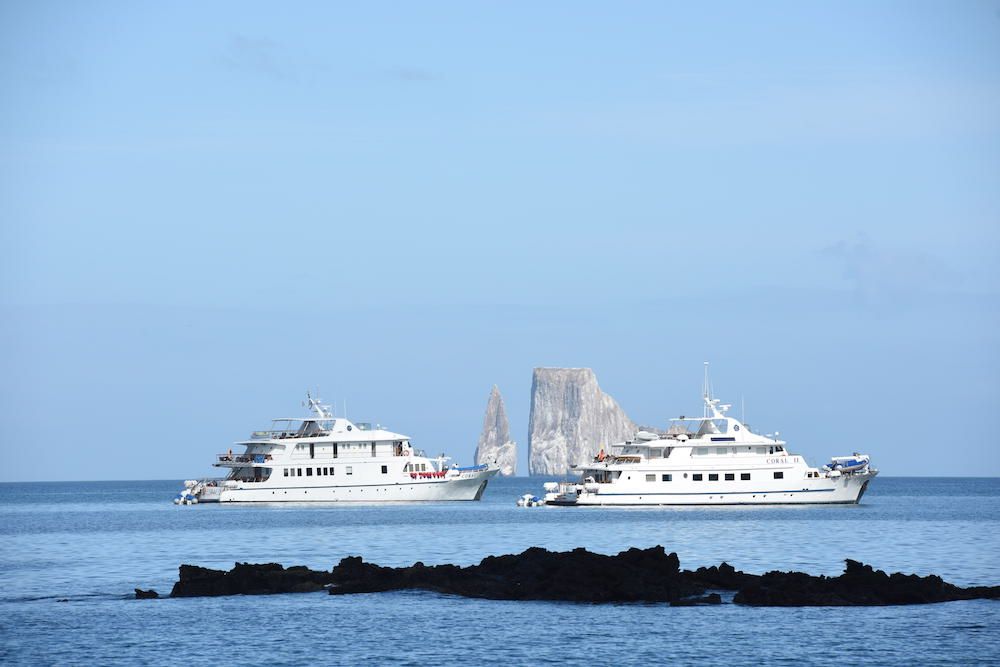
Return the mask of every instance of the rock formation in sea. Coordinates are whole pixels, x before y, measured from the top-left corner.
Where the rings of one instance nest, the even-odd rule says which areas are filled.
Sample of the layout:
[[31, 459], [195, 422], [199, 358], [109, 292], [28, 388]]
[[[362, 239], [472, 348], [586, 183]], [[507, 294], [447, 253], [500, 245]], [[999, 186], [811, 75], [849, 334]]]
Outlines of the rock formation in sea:
[[[556, 600], [586, 602], [661, 602], [682, 606], [725, 603], [715, 590], [736, 591], [731, 602], [751, 606], [868, 606], [920, 604], [973, 599], [1000, 599], [1000, 586], [958, 587], [934, 575], [889, 574], [849, 559], [840, 577], [815, 576], [804, 573], [772, 571], [760, 576], [739, 571], [728, 564], [681, 571], [678, 555], [658, 546], [645, 549], [630, 548], [615, 555], [603, 555], [580, 548], [565, 552], [552, 552], [534, 546], [519, 554], [485, 557], [479, 564], [462, 567], [450, 564], [427, 566], [419, 561], [408, 567], [383, 567], [354, 556], [344, 558], [330, 571], [315, 571], [301, 566], [285, 568], [278, 564], [237, 563], [230, 572], [182, 564], [170, 597], [186, 597], [318, 592], [326, 589], [331, 594], [340, 595], [401, 590], [427, 590], [449, 595], [506, 600]], [[134, 590], [139, 599], [159, 597], [154, 591]]]
[[490, 393], [481, 433], [475, 454], [476, 465], [496, 462], [500, 467], [500, 475], [510, 476], [516, 474], [516, 443], [510, 439], [509, 421], [507, 417], [503, 400], [498, 388], [495, 384]]
[[[275, 563], [260, 564], [236, 563], [232, 571], [225, 571], [184, 564], [179, 567], [179, 578], [173, 587], [169, 597], [190, 597], [270, 594], [319, 591], [332, 582], [332, 574], [328, 572], [314, 571], [302, 566], [285, 567]], [[140, 589], [136, 589], [138, 599]]]
[[571, 465], [590, 459], [602, 448], [635, 436], [636, 427], [612, 397], [601, 391], [594, 373], [590, 368], [535, 368], [533, 375], [529, 423], [529, 475], [564, 475]]

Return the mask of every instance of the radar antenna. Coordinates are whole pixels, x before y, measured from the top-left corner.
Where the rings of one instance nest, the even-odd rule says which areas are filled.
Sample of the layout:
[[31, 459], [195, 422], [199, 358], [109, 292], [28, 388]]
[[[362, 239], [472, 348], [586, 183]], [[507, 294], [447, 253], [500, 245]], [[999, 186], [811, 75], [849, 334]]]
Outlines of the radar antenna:
[[703, 414], [706, 418], [710, 416], [709, 409], [711, 402], [711, 392], [709, 376], [709, 362], [705, 360], [704, 365], [703, 396], [704, 405]]
[[330, 406], [322, 404], [321, 399], [315, 399], [311, 396], [311, 392], [307, 389], [307, 401], [306, 403], [311, 410], [320, 418], [333, 418], [333, 414]]

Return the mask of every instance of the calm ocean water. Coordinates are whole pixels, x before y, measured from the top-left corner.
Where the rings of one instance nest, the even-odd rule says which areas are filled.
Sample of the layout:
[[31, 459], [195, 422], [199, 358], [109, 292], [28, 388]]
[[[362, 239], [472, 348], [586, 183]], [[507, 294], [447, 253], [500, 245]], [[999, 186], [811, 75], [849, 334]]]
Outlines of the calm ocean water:
[[886, 570], [938, 574], [957, 584], [1000, 584], [1000, 479], [877, 478], [860, 506], [681, 509], [516, 508], [513, 501], [524, 491], [539, 492], [541, 481], [520, 478], [492, 481], [482, 502], [386, 506], [173, 506], [177, 481], [0, 484], [0, 564], [4, 575], [0, 595], [0, 661], [4, 664], [197, 664], [210, 661], [247, 665], [346, 664], [651, 664], [747, 665], [756, 664], [1000, 664], [1000, 601], [972, 601], [913, 607], [781, 609], [735, 607], [673, 608], [661, 605], [610, 605], [472, 600], [421, 592], [390, 593], [339, 597], [322, 594], [143, 601], [129, 599], [135, 585], [168, 593], [181, 562], [228, 569], [236, 560], [329, 568], [343, 556], [359, 554], [378, 564], [475, 563], [485, 555], [515, 552], [534, 545], [560, 550], [581, 546], [605, 553], [660, 544], [679, 553], [683, 568], [726, 562], [751, 572], [794, 568], [814, 573], [838, 574], [847, 556]]

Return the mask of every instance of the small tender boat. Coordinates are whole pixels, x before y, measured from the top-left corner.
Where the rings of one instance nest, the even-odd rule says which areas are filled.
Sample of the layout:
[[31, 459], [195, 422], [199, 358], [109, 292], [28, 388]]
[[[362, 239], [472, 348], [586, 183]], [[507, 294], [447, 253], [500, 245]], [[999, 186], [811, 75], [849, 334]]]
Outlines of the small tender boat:
[[846, 473], [861, 470], [869, 466], [870, 458], [868, 455], [863, 455], [855, 452], [853, 456], [835, 457], [831, 457], [831, 462], [823, 467], [828, 470], [834, 470]]
[[519, 507], [535, 507], [543, 505], [544, 501], [537, 496], [527, 493], [518, 498], [516, 505]]
[[567, 490], [560, 483], [554, 482], [546, 482], [543, 486], [545, 492], [544, 496], [540, 498], [533, 494], [528, 493], [524, 494], [519, 498], [516, 503], [518, 507], [535, 507], [545, 505], [554, 501]]

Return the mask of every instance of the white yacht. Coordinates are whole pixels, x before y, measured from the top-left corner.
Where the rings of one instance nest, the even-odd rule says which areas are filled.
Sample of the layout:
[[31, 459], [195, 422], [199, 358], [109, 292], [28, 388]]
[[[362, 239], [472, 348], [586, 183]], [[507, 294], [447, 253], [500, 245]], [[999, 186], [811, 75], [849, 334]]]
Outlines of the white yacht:
[[274, 420], [271, 430], [254, 432], [250, 439], [235, 443], [244, 451], [219, 454], [213, 465], [229, 471], [222, 479], [189, 480], [174, 501], [178, 504], [213, 502], [390, 502], [480, 500], [489, 480], [500, 471], [497, 465], [447, 466], [448, 457], [430, 458], [412, 446], [408, 436], [365, 423], [353, 423], [345, 418], [335, 417], [330, 407], [309, 396], [308, 404], [315, 416], [304, 418], [283, 418]]
[[593, 460], [572, 467], [582, 476], [579, 482], [547, 483], [544, 504], [569, 506], [610, 505], [725, 505], [858, 503], [878, 471], [870, 466], [869, 455], [859, 454], [831, 458], [830, 463], [819, 468], [809, 466], [802, 456], [787, 451], [785, 442], [774, 437], [755, 434], [744, 423], [726, 414], [731, 407], [710, 396], [706, 365], [703, 417], [693, 419], [682, 417], [672, 420], [666, 433], [639, 431], [632, 440], [612, 445], [608, 454], [602, 449]]

